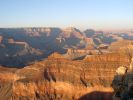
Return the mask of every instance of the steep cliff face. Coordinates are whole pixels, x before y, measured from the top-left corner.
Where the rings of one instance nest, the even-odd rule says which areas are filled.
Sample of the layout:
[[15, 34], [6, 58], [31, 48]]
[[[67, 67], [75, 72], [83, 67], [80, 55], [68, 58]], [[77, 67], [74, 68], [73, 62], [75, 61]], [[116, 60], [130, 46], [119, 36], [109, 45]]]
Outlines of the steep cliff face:
[[112, 86], [114, 89], [114, 93], [113, 100], [132, 100], [133, 98], [133, 72], [132, 68], [133, 68], [132, 62], [133, 64], [133, 60], [132, 58], [130, 65], [131, 66], [126, 67], [128, 66], [120, 66], [116, 71], [116, 75], [115, 75], [113, 80], [112, 82]]
[[113, 52], [124, 52], [133, 51], [133, 41], [129, 40], [118, 40], [120, 41], [114, 42], [110, 45], [108, 49]]
[[11, 67], [15, 66], [18, 67], [18, 68], [23, 66], [32, 61], [37, 60], [40, 58], [40, 60], [43, 53], [39, 50], [31, 47], [28, 43], [21, 41], [17, 41], [12, 38], [8, 38], [6, 37], [1, 39], [0, 48], [0, 55], [1, 53], [0, 60], [0, 65]]
[[[124, 59], [124, 58], [120, 60], [115, 59], [115, 62], [113, 59], [112, 61], [113, 57], [112, 55], [108, 60], [104, 60], [107, 55], [104, 55], [104, 57], [100, 59], [100, 60], [104, 62], [99, 62], [99, 59], [98, 61], [96, 57], [92, 62], [87, 60], [81, 61], [74, 61], [63, 59], [60, 57], [55, 58], [55, 56], [52, 60], [52, 57], [47, 59], [48, 60], [41, 61], [34, 64], [26, 67], [22, 69], [18, 69], [14, 72], [10, 72], [14, 74], [14, 79], [6, 81], [13, 83], [11, 85], [11, 94], [10, 98], [14, 99], [12, 100], [17, 100], [21, 99], [26, 100], [30, 99], [31, 100], [33, 99], [38, 100], [78, 100], [76, 99], [85, 100], [91, 98], [90, 100], [96, 100], [96, 98], [101, 98], [98, 100], [111, 100], [113, 89], [111, 86], [111, 84], [113, 80], [117, 66], [125, 65], [129, 65], [129, 61]], [[1, 80], [3, 80], [2, 77]]]
[[[114, 63], [117, 62], [117, 63], [127, 63], [127, 62], [130, 62], [130, 58], [128, 57], [128, 55], [122, 53], [109, 53], [109, 54], [102, 54], [102, 55], [90, 55], [90, 56], [86, 56], [86, 58], [84, 60], [89, 62], [101, 62], [101, 63], [107, 62], [108, 63], [108, 62], [114, 62]], [[101, 61], [102, 61], [102, 62]]]

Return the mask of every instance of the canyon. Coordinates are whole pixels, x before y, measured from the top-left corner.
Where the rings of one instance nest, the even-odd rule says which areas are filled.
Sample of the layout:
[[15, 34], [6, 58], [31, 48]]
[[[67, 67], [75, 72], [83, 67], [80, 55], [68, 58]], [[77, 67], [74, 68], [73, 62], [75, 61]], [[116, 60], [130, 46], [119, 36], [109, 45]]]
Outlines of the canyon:
[[10, 100], [21, 100], [19, 99], [26, 100], [98, 100], [112, 100], [114, 90], [113, 89], [111, 85], [114, 79], [115, 74], [116, 76], [116, 71], [119, 66], [128, 66], [130, 62], [130, 61], [126, 55], [116, 54], [108, 54], [96, 56], [87, 57], [83, 60], [78, 60], [74, 61], [66, 59], [61, 55], [57, 53], [55, 53], [48, 57], [47, 60], [40, 61], [33, 64], [20, 69], [5, 68], [1, 67], [0, 78], [1, 87], [0, 88], [0, 95], [1, 95], [0, 99]]
[[0, 31], [0, 68], [0, 100], [120, 100], [127, 100], [132, 98], [133, 76], [132, 66], [133, 61], [132, 58], [133, 46], [133, 42], [129, 35], [130, 33], [117, 33], [108, 33], [100, 31], [95, 31], [91, 29], [82, 32], [78, 29], [74, 28], [68, 28], [64, 29], [56, 28], [27, 28], [11, 29], [7, 29], [1, 28]]

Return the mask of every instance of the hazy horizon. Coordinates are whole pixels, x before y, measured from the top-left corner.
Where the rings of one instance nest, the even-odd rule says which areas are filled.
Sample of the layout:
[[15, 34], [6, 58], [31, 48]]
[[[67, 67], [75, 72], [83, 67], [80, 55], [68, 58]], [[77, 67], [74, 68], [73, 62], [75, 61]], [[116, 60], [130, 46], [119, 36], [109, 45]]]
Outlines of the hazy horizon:
[[133, 8], [133, 1], [129, 0], [109, 0], [111, 1], [103, 0], [99, 0], [101, 1], [95, 0], [88, 0], [84, 1], [78, 0], [62, 0], [64, 1], [58, 0], [28, 0], [30, 1], [24, 0], [20, 1], [16, 0], [3, 0], [5, 1], [0, 1], [0, 10], [1, 14], [0, 19], [0, 27], [2, 28], [6, 28], [27, 27], [58, 27], [62, 28], [69, 27], [74, 27], [78, 28], [82, 30], [90, 28], [98, 30], [125, 30], [132, 29], [133, 27], [133, 22], [132, 17], [133, 19], [133, 12], [132, 14]]

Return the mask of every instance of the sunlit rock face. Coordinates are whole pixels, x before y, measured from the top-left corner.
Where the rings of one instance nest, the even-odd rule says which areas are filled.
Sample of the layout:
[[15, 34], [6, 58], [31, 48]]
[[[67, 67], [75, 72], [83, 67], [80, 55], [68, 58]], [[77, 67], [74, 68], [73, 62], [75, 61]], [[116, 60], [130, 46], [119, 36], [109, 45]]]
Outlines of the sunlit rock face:
[[131, 61], [129, 68], [130, 71], [133, 71], [133, 58], [132, 56]]
[[121, 40], [114, 42], [110, 45], [108, 49], [113, 52], [117, 52], [130, 53], [133, 51], [133, 41], [127, 40]]
[[[20, 98], [23, 100], [33, 99], [38, 100], [78, 100], [76, 99], [83, 100], [89, 100], [87, 99], [94, 100], [100, 98], [99, 100], [111, 100], [113, 89], [111, 86], [114, 76], [118, 67], [116, 66], [120, 66], [125, 65], [126, 67], [129, 63], [129, 62], [126, 57], [120, 60], [119, 59], [114, 61], [114, 60], [113, 56], [103, 55], [100, 59], [96, 57], [93, 60], [94, 56], [93, 56], [87, 60], [77, 60], [75, 61], [64, 59], [60, 54], [56, 53], [52, 55], [47, 59], [39, 62], [37, 62], [32, 65], [27, 66], [21, 69], [7, 70], [3, 69], [3, 72], [9, 73], [10, 72], [13, 77], [9, 77], [5, 82], [5, 78], [0, 77], [1, 81], [1, 84], [0, 93], [6, 93], [1, 95], [3, 95], [8, 98], [12, 98], [12, 100], [19, 100]], [[7, 97], [6, 92], [3, 91], [6, 91], [10, 93]], [[5, 84], [7, 86], [5, 90], [4, 88]], [[7, 82], [11, 84], [7, 85], [6, 84]], [[108, 59], [107, 60], [104, 58], [108, 57]], [[4, 86], [1, 85], [3, 84]]]
[[119, 75], [123, 75], [127, 72], [127, 68], [123, 66], [120, 66], [116, 71], [117, 74]]

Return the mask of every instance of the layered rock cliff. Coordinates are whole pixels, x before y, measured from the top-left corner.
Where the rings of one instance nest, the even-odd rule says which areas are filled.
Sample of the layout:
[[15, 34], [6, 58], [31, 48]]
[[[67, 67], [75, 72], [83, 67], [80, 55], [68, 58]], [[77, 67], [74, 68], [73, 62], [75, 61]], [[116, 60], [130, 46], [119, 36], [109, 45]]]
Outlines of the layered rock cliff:
[[[111, 59], [115, 59], [110, 55], [108, 60], [104, 59], [109, 55], [103, 55], [105, 56], [100, 59], [101, 63], [100, 61], [99, 63], [99, 59], [95, 58], [96, 59], [91, 61], [87, 60], [81, 60], [75, 61], [67, 60], [61, 57], [51, 57], [46, 60], [38, 62], [34, 64], [21, 69], [18, 69], [12, 72], [13, 71], [8, 72], [4, 70], [5, 72], [0, 74], [5, 74], [5, 73], [9, 74], [12, 73], [13, 77], [13, 79], [9, 79], [5, 81], [6, 80], [1, 77], [0, 76], [1, 82], [1, 84], [0, 93], [4, 93], [5, 97], [10, 98], [12, 98], [12, 100], [21, 100], [19, 99], [26, 100], [75, 100], [79, 99], [80, 100], [97, 100], [97, 98], [101, 98], [98, 100], [110, 100], [112, 99], [112, 95], [113, 89], [111, 86], [115, 73], [116, 69], [118, 68], [117, 66], [125, 65], [125, 66], [129, 65], [129, 61], [124, 55], [122, 60], [117, 59], [113, 60]], [[10, 95], [6, 96], [6, 91], [5, 93], [6, 90], [9, 94]], [[11, 84], [6, 85], [7, 82]]]
[[[118, 43], [114, 42], [120, 40], [120, 41], [124, 40], [123, 34], [124, 35], [128, 35], [130, 34], [122, 33], [124, 34], [109, 33], [101, 31], [96, 31], [92, 29], [89, 29], [83, 32], [76, 28], [72, 27], [63, 29], [59, 28], [49, 27], [31, 27], [27, 28], [0, 28], [0, 54], [4, 54], [0, 56], [0, 64], [5, 66], [9, 66], [14, 67], [12, 66], [19, 67], [23, 67], [28, 64], [41, 59], [46, 58], [51, 54], [54, 52], [58, 52], [63, 54], [67, 52], [67, 50], [73, 49], [77, 52], [74, 54], [69, 54], [69, 58], [74, 59], [79, 59], [83, 58], [80, 56], [84, 56], [88, 54], [98, 54], [100, 52], [97, 49], [102, 49], [99, 54], [113, 52], [117, 50], [118, 52], [119, 50], [118, 46], [119, 47], [123, 46], [126, 42], [122, 42]], [[82, 53], [82, 55], [78, 54]], [[11, 61], [9, 60], [12, 59]]]

